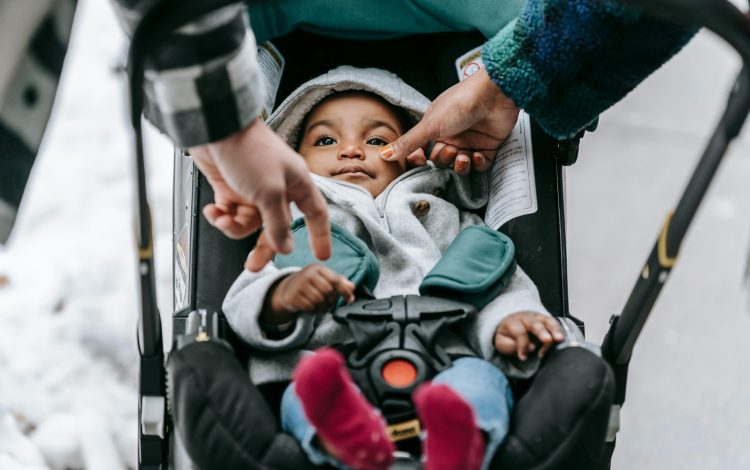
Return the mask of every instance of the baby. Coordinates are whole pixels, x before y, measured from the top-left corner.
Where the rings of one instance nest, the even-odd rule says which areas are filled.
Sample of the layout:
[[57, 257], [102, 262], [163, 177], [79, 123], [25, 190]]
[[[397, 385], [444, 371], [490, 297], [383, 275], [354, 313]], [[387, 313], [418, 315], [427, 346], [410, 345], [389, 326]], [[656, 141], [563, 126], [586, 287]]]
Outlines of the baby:
[[[361, 238], [378, 258], [381, 274], [373, 294], [379, 298], [400, 294], [416, 294], [418, 285], [464, 227], [483, 223], [479, 217], [465, 209], [479, 209], [486, 201], [486, 180], [476, 174], [473, 181], [430, 165], [408, 170], [403, 162], [388, 162], [379, 157], [379, 148], [399, 138], [426, 109], [430, 101], [391, 74], [379, 70], [342, 67], [303, 85], [281, 104], [269, 122], [304, 158], [315, 181], [329, 203], [330, 220]], [[341, 355], [328, 347], [310, 355], [304, 352], [348, 340], [348, 331], [333, 321], [330, 314], [340, 295], [348, 304], [354, 300], [355, 286], [349, 280], [321, 264], [279, 269], [271, 263], [258, 273], [244, 272], [230, 289], [223, 308], [234, 330], [253, 347], [275, 354], [258, 354], [251, 359], [250, 372], [255, 384], [289, 379], [294, 368], [293, 380], [283, 396], [281, 410], [282, 428], [299, 440], [312, 462], [344, 468], [385, 469], [392, 463], [392, 447], [382, 418], [352, 382]], [[427, 437], [424, 445], [425, 469], [485, 469], [508, 430], [512, 396], [506, 376], [501, 370], [535, 369], [539, 357], [563, 337], [558, 323], [543, 308], [534, 285], [519, 268], [513, 275], [505, 291], [465, 324], [460, 334], [450, 332], [437, 340], [450, 353], [460, 355], [470, 348], [482, 357], [461, 357], [414, 393], [413, 400]], [[510, 367], [510, 356], [517, 356], [516, 367]]]

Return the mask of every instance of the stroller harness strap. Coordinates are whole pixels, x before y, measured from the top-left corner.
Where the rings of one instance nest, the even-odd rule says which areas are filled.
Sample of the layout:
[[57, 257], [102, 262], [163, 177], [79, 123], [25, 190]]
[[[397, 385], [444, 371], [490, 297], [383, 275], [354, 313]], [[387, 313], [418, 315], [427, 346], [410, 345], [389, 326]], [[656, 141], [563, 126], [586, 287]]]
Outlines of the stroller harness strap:
[[[506, 235], [486, 227], [470, 226], [459, 234], [419, 286], [420, 295], [398, 295], [382, 299], [372, 299], [372, 294], [380, 276], [377, 259], [364, 242], [340, 226], [331, 223], [332, 243], [332, 257], [322, 263], [351, 280], [363, 294], [352, 305], [344, 305], [341, 298], [333, 314], [335, 320], [347, 326], [353, 341], [337, 346], [346, 356], [347, 366], [353, 378], [369, 401], [379, 407], [389, 425], [389, 433], [393, 442], [410, 441], [419, 436], [419, 425], [411, 400], [411, 394], [417, 386], [452, 365], [452, 358], [436, 341], [440, 332], [475, 314], [496, 297], [507, 284], [516, 267], [514, 245]], [[303, 218], [292, 223], [292, 232], [298, 250], [289, 255], [277, 255], [274, 260], [277, 267], [304, 266], [317, 261], [308, 249], [309, 234]], [[465, 353], [474, 355], [467, 346]]]
[[[456, 237], [439, 261], [425, 277], [418, 288], [421, 295], [454, 299], [471, 304], [479, 311], [496, 297], [507, 285], [516, 268], [514, 244], [510, 238], [502, 233], [483, 226], [468, 226]], [[347, 278], [355, 284], [358, 290], [370, 296], [378, 282], [380, 271], [377, 259], [364, 242], [342, 227], [331, 222], [332, 246], [332, 256], [324, 261], [317, 260], [309, 249], [309, 233], [303, 217], [292, 222], [291, 228], [297, 250], [287, 255], [277, 254], [273, 261], [279, 268], [292, 267], [302, 267], [314, 263], [320, 263]], [[345, 303], [340, 297], [337, 308]]]
[[[277, 254], [273, 260], [278, 268], [293, 267], [302, 267], [315, 263], [320, 263], [329, 268], [353, 282], [359, 291], [369, 293], [373, 291], [378, 281], [380, 272], [377, 259], [364, 242], [337, 224], [331, 223], [332, 256], [324, 261], [317, 260], [309, 249], [309, 233], [304, 218], [298, 218], [290, 225], [296, 249], [290, 254]], [[343, 306], [344, 300], [340, 297], [336, 307]]]
[[438, 263], [426, 276], [419, 287], [420, 295], [453, 298], [473, 305], [479, 311], [495, 298], [506, 287], [511, 276], [516, 270], [514, 245], [510, 238], [499, 232], [483, 226], [469, 226], [460, 233], [448, 248]]

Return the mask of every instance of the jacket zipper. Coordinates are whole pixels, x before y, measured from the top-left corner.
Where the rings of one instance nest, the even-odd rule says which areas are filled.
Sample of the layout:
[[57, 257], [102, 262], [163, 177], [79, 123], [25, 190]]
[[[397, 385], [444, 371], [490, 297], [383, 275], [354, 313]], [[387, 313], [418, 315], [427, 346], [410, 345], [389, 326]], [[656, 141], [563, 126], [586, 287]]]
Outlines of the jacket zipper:
[[422, 166], [422, 167], [415, 168], [406, 172], [395, 179], [388, 185], [380, 196], [382, 196], [381, 201], [377, 202], [370, 192], [358, 185], [342, 181], [334, 180], [330, 178], [326, 178], [326, 180], [334, 181], [335, 183], [344, 185], [348, 187], [352, 187], [368, 195], [375, 205], [380, 221], [380, 225], [390, 234], [390, 229], [388, 221], [384, 211], [388, 196], [397, 183], [399, 183], [410, 177], [432, 170], [438, 170], [431, 165]]

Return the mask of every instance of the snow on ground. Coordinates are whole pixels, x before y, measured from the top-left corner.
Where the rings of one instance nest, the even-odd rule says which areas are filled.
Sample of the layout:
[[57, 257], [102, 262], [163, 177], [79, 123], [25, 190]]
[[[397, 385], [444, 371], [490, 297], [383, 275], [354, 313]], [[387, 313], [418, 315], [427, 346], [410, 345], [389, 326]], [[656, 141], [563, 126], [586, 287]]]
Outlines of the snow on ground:
[[[0, 341], [0, 470], [84, 468], [109, 470], [136, 466], [137, 367], [136, 332], [137, 293], [133, 227], [133, 186], [130, 138], [126, 124], [123, 76], [114, 71], [124, 61], [124, 39], [106, 1], [82, 0], [54, 116], [11, 242], [0, 250]], [[749, 469], [750, 453], [743, 438], [750, 426], [750, 413], [746, 405], [750, 371], [742, 353], [750, 323], [741, 286], [750, 225], [747, 180], [750, 171], [750, 139], [746, 131], [727, 159], [684, 245], [682, 256], [636, 348], [613, 469]], [[598, 131], [584, 138], [580, 160], [568, 173], [568, 229], [571, 304], [573, 312], [587, 321], [589, 337], [598, 342], [606, 329], [608, 317], [622, 305], [668, 207], [673, 204], [702, 147], [709, 124], [714, 122], [737, 67], [737, 61], [715, 38], [703, 33], [685, 52], [605, 116]], [[161, 312], [171, 312], [171, 147], [152, 133], [147, 150], [151, 204], [154, 215], [158, 288]]]
[[[45, 463], [55, 469], [69, 468], [118, 469], [136, 465], [137, 368], [136, 329], [136, 270], [134, 246], [132, 156], [125, 111], [124, 77], [115, 71], [124, 61], [125, 41], [108, 2], [81, 1], [55, 111], [13, 236], [6, 249], [0, 249], [0, 275], [8, 281], [0, 290], [0, 318], [7, 327], [0, 330], [0, 468], [43, 468]], [[166, 142], [151, 139], [149, 164], [151, 199], [156, 221], [157, 262], [161, 294], [165, 296], [161, 311], [171, 312], [169, 251], [171, 190], [171, 149]]]

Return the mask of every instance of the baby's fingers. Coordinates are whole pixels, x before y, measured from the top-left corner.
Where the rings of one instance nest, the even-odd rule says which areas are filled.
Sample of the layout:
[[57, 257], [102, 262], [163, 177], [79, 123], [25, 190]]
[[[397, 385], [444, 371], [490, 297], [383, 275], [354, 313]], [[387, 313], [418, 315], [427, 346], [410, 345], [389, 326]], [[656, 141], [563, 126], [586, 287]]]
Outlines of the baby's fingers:
[[332, 287], [332, 288], [342, 296], [347, 304], [352, 303], [355, 299], [354, 290], [355, 292], [355, 285], [346, 278], [327, 268], [321, 271], [322, 276], [326, 278], [326, 280]]
[[525, 361], [528, 357], [530, 343], [530, 339], [526, 330], [526, 327], [519, 321], [514, 319], [507, 322], [506, 328], [508, 335], [513, 337], [515, 341], [515, 351], [518, 357], [521, 361]]
[[557, 320], [551, 317], [545, 317], [539, 322], [544, 324], [542, 327], [544, 331], [541, 333], [533, 332], [538, 337], [543, 344], [538, 356], [542, 357], [556, 344], [563, 341], [564, 337], [561, 326]]
[[507, 355], [512, 355], [516, 353], [516, 342], [514, 338], [510, 336], [504, 334], [497, 331], [495, 338], [495, 346], [496, 350], [502, 354]]
[[320, 313], [329, 312], [335, 305], [337, 296], [335, 288], [329, 281], [329, 280], [321, 275], [310, 278], [310, 286], [314, 291], [311, 296], [316, 302], [316, 307], [315, 312]]
[[562, 342], [565, 338], [562, 328], [559, 322], [556, 318], [548, 316], [544, 316], [544, 322], [548, 330], [553, 337], [555, 342]]
[[544, 322], [540, 320], [534, 320], [530, 326], [530, 330], [536, 337], [541, 343], [541, 348], [539, 352], [539, 357], [543, 357], [546, 353], [555, 343], [554, 339]]

